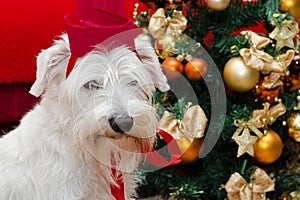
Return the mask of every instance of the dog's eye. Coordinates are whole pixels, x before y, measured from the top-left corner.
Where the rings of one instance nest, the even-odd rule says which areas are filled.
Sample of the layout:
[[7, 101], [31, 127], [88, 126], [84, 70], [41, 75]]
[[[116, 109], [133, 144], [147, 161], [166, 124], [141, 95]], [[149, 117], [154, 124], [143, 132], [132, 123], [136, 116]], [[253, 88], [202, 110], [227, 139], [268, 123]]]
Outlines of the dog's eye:
[[102, 87], [96, 80], [92, 80], [88, 82], [83, 85], [86, 89], [91, 90], [97, 90], [102, 89]]
[[130, 81], [128, 85], [131, 86], [135, 86], [139, 83], [135, 80], [131, 81]]

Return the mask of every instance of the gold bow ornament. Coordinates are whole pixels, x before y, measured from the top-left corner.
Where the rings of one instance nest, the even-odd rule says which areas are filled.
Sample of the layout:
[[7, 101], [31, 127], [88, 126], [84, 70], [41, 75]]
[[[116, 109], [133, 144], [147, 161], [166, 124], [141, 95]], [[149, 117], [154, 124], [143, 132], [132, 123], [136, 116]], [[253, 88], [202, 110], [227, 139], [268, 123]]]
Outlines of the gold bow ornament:
[[149, 32], [153, 37], [153, 38], [157, 39], [165, 35], [176, 35], [181, 33], [186, 29], [187, 25], [187, 21], [186, 17], [182, 14], [182, 11], [173, 10], [173, 17], [166, 17], [164, 8], [159, 8], [152, 16], [149, 21], [149, 25], [148, 28]]
[[186, 29], [187, 25], [187, 20], [181, 11], [174, 10], [172, 14], [172, 17], [166, 17], [164, 8], [159, 8], [152, 16], [149, 21], [148, 30], [154, 39], [156, 39], [155, 44], [156, 53], [163, 59], [170, 57], [170, 54], [175, 51], [175, 44], [179, 37], [182, 32]]
[[243, 36], [245, 41], [250, 43], [251, 45], [252, 46], [257, 49], [262, 49], [269, 45], [271, 42], [271, 40], [269, 38], [259, 35], [256, 33], [252, 31], [246, 30], [248, 31], [242, 31], [241, 33]]
[[252, 46], [249, 48], [244, 48], [239, 51], [239, 53], [242, 57], [246, 65], [247, 66], [253, 69], [260, 71], [265, 71], [266, 69], [265, 63], [271, 63], [273, 59], [273, 57], [262, 50], [260, 50], [264, 48], [267, 46], [271, 43], [270, 39], [263, 36], [258, 35], [258, 34], [251, 31], [243, 31], [240, 33], [244, 36], [245, 42], [247, 42]]
[[[191, 143], [195, 138], [202, 138], [204, 135], [205, 127], [206, 129], [207, 119], [205, 113], [199, 105], [190, 106], [188, 105], [184, 112], [183, 118], [182, 120], [176, 119], [174, 115], [171, 113], [167, 111], [165, 111], [162, 117], [158, 123], [158, 128], [168, 133], [177, 141], [187, 140]], [[181, 152], [183, 152], [187, 149], [181, 149]]]
[[272, 179], [267, 175], [265, 171], [259, 168], [257, 168], [253, 174], [251, 176], [251, 182], [249, 183], [238, 173], [236, 172], [232, 174], [225, 186], [225, 189], [227, 193], [228, 200], [265, 200], [266, 198], [266, 192], [274, 191], [274, 187], [275, 185]]
[[285, 54], [279, 55], [279, 56], [275, 58], [270, 55], [262, 50], [264, 48], [270, 44], [271, 40], [268, 38], [259, 35], [251, 31], [243, 31], [242, 33], [244, 36], [246, 41], [247, 41], [251, 44], [251, 48], [244, 48], [239, 51], [239, 52], [243, 59], [246, 65], [251, 68], [262, 72], [264, 74], [268, 74], [271, 72], [275, 72], [282, 73], [287, 71], [287, 67], [291, 62], [294, 57], [294, 50], [288, 50]]
[[300, 198], [300, 191], [294, 191], [290, 193], [290, 195], [292, 199], [293, 200], [299, 200]]
[[274, 123], [278, 117], [286, 113], [286, 108], [282, 102], [280, 101], [275, 105], [271, 107], [270, 108], [270, 103], [266, 102], [262, 105], [264, 105], [264, 108], [260, 110], [254, 110], [252, 114], [252, 118], [250, 119], [254, 126], [258, 128], [262, 128], [267, 129], [267, 125], [270, 125]]
[[285, 51], [287, 52], [276, 57], [274, 63], [273, 67], [281, 70], [276, 71], [271, 71], [270, 75], [265, 77], [263, 82], [264, 86], [266, 89], [270, 89], [275, 88], [279, 86], [283, 86], [283, 82], [279, 79], [283, 76], [288, 74], [288, 67], [291, 63], [295, 55], [295, 51], [293, 50], [292, 50]]

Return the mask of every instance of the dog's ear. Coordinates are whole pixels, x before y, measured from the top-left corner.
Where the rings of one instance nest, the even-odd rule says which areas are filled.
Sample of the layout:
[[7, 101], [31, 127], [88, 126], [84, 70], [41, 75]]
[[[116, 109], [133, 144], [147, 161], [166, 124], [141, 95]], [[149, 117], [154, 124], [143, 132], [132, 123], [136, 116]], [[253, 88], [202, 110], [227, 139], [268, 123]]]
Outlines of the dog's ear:
[[151, 44], [149, 36], [142, 34], [135, 39], [135, 42], [136, 50], [143, 63], [144, 63], [151, 75], [152, 80], [156, 88], [163, 92], [168, 91], [170, 88], [169, 84], [167, 83], [167, 79], [165, 75], [163, 74], [160, 62], [159, 61], [154, 49]]
[[70, 56], [70, 52], [68, 38], [67, 34], [62, 34], [58, 40], [55, 40], [53, 45], [47, 49], [40, 52], [37, 58], [37, 65], [36, 80], [30, 89], [29, 93], [37, 97], [41, 95], [44, 91], [47, 85], [49, 85], [54, 78], [60, 79], [65, 76], [66, 70]]

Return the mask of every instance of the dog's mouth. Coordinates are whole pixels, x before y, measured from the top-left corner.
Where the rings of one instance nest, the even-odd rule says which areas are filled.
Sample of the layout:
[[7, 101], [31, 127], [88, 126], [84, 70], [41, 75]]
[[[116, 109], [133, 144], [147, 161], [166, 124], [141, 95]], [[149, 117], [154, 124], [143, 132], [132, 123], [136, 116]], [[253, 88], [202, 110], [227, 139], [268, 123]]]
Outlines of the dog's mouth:
[[99, 135], [98, 134], [97, 139], [101, 140], [101, 138], [104, 138], [108, 140], [120, 148], [124, 150], [128, 151], [137, 152], [135, 151], [141, 152], [145, 152], [143, 153], [149, 152], [149, 151], [152, 146], [152, 144], [155, 139], [151, 138], [140, 138], [129, 134], [125, 132], [121, 134], [119, 133], [105, 132], [105, 134], [103, 135]]
[[125, 132], [120, 133], [112, 132], [106, 131], [108, 132], [105, 132], [104, 136], [102, 135], [104, 137], [114, 139], [120, 139], [130, 137], [134, 138], [136, 137], [132, 136]]
[[96, 138], [95, 136], [94, 141], [98, 141], [97, 140], [102, 138], [115, 139], [115, 140], [125, 138], [134, 138], [138, 139], [138, 137], [133, 136], [126, 132], [117, 132], [109, 130], [105, 131], [104, 133], [102, 132], [98, 134], [96, 134]]

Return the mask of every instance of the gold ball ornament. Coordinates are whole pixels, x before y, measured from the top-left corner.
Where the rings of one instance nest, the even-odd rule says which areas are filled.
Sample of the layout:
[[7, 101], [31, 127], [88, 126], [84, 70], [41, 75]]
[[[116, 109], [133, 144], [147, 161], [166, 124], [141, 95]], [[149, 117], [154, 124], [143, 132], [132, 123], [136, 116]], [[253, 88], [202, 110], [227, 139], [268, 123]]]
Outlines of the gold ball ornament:
[[290, 13], [294, 19], [295, 18], [297, 21], [300, 17], [300, 0], [281, 0], [280, 10], [284, 12], [290, 12]]
[[203, 141], [204, 140], [200, 138], [200, 139], [195, 138], [191, 143], [187, 138], [183, 138], [180, 140], [176, 140], [182, 155], [182, 159], [181, 164], [190, 164], [198, 160], [200, 151]]
[[268, 130], [264, 135], [255, 142], [253, 146], [254, 150], [254, 156], [255, 160], [262, 164], [270, 164], [276, 161], [280, 156], [282, 152], [282, 143], [281, 139], [278, 135], [278, 134], [271, 130]]
[[294, 113], [288, 118], [287, 123], [289, 128], [288, 130], [289, 136], [293, 138], [296, 142], [300, 142], [300, 113]]
[[226, 64], [224, 68], [223, 75], [224, 80], [227, 86], [231, 88], [233, 90], [239, 92], [245, 92], [250, 90], [255, 87], [259, 80], [260, 75], [259, 71], [250, 68], [246, 66], [242, 58], [240, 57], [232, 57]]
[[230, 4], [230, 0], [206, 0], [207, 6], [211, 9], [215, 11], [222, 11], [226, 9], [229, 5]]
[[195, 81], [199, 81], [206, 75], [208, 71], [208, 67], [206, 63], [203, 59], [199, 58], [192, 58], [185, 66], [185, 73], [189, 80]]
[[162, 64], [163, 68], [162, 69], [168, 80], [172, 80], [180, 76], [184, 71], [184, 67], [180, 61], [173, 57], [168, 57], [170, 58], [165, 59]]

